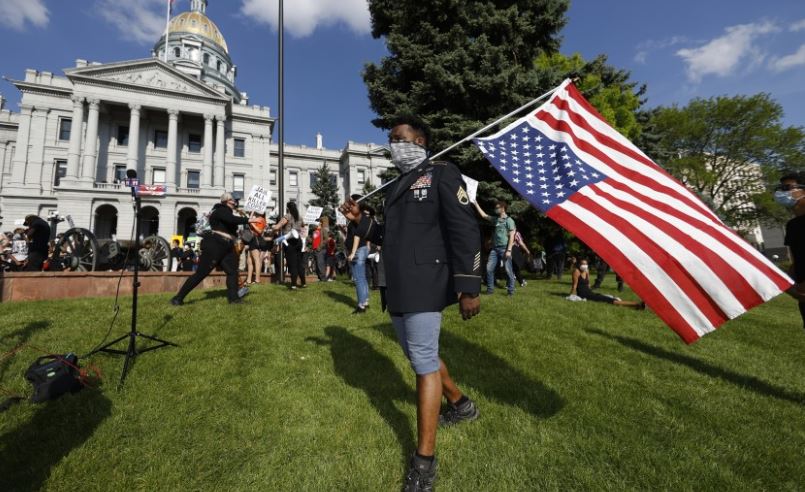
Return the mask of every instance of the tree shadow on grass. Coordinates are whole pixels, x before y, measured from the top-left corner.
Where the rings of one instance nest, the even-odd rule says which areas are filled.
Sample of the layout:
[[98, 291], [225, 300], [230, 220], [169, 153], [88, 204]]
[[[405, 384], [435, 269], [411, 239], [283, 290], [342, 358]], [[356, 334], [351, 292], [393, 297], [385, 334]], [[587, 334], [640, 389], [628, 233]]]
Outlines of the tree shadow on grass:
[[[559, 394], [539, 381], [535, 381], [512, 366], [505, 360], [479, 345], [442, 329], [440, 336], [440, 354], [460, 389], [464, 385], [470, 386], [488, 398], [505, 405], [515, 406], [538, 418], [546, 419], [558, 413], [566, 403]], [[391, 324], [382, 324], [376, 326], [383, 334], [397, 342], [396, 334]]]
[[408, 455], [415, 447], [413, 432], [407, 416], [395, 406], [395, 402], [409, 402], [417, 400], [415, 394], [405, 382], [392, 361], [387, 357], [376, 350], [370, 343], [339, 326], [327, 326], [324, 331], [327, 338], [310, 337], [305, 339], [318, 345], [330, 345], [335, 371], [346, 384], [364, 392], [376, 410], [392, 429], [401, 447], [402, 463], [406, 462]]
[[356, 307], [357, 303], [354, 299], [346, 295], [332, 291], [328, 290], [323, 293], [335, 301], [346, 305], [352, 308]]
[[15, 491], [31, 491], [40, 490], [55, 466], [74, 449], [84, 444], [93, 434], [99, 426], [111, 413], [111, 402], [100, 390], [88, 388], [74, 395], [66, 395], [59, 399], [41, 404], [27, 422], [21, 423], [18, 427], [5, 430], [0, 437], [0, 490]]
[[[10, 352], [25, 345], [33, 336], [37, 332], [46, 329], [51, 325], [50, 321], [36, 321], [29, 324], [22, 328], [0, 336], [0, 353]], [[2, 381], [6, 371], [14, 356], [10, 356], [0, 361], [0, 381]]]
[[611, 334], [598, 329], [586, 328], [585, 332], [612, 340], [624, 346], [651, 356], [681, 365], [708, 376], [720, 379], [759, 394], [799, 404], [805, 406], [805, 394], [790, 391], [773, 385], [751, 375], [745, 375], [722, 368], [701, 360], [685, 355], [668, 351], [635, 339]]

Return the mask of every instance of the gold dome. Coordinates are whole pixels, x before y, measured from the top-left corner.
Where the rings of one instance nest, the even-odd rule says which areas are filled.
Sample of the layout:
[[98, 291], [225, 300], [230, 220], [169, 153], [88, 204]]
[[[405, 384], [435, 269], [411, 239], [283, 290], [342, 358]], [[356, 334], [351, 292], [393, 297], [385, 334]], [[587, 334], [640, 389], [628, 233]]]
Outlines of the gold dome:
[[170, 32], [183, 32], [195, 34], [209, 39], [219, 46], [228, 54], [228, 47], [224, 38], [216, 24], [212, 21], [203, 13], [194, 11], [184, 12], [170, 20]]

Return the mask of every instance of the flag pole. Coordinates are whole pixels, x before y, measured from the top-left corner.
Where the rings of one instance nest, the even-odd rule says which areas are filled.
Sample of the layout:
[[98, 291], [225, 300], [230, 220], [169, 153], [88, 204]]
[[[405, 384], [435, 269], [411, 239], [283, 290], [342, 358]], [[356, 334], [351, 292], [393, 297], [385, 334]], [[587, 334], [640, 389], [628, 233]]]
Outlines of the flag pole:
[[[430, 160], [434, 160], [452, 150], [460, 145], [469, 141], [492, 128], [501, 122], [542, 101], [550, 96], [566, 85], [567, 80], [562, 84], [525, 104], [515, 110], [487, 125], [445, 149], [429, 157]], [[363, 201], [397, 181], [399, 176], [369, 193], [356, 201], [359, 203]]]
[[[285, 67], [284, 54], [284, 0], [279, 0], [278, 11], [278, 115], [279, 122], [278, 139], [278, 170], [277, 174], [279, 218], [283, 216], [285, 209], [285, 183], [284, 174], [285, 168], [284, 164], [285, 126], [285, 90], [284, 85], [285, 81], [284, 72]], [[279, 283], [284, 283], [285, 279], [283, 264], [283, 258], [284, 254], [282, 246], [279, 249], [279, 262], [280, 266], [277, 276]]]
[[171, 13], [173, 0], [167, 0], [166, 23], [165, 37], [164, 52], [164, 62], [167, 63], [168, 61], [168, 47], [169, 37], [170, 15]]

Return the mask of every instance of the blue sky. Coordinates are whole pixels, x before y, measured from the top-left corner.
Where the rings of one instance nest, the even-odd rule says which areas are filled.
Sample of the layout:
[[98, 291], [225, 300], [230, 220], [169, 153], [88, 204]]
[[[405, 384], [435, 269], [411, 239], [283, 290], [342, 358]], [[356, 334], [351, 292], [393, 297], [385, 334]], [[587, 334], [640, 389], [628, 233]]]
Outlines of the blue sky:
[[[684, 104], [694, 97], [768, 92], [783, 105], [788, 125], [805, 126], [805, 2], [801, 0], [768, 0], [764, 2], [716, 0], [678, 0], [671, 2], [640, 0], [573, 0], [561, 50], [567, 54], [578, 52], [589, 58], [604, 52], [614, 65], [632, 71], [633, 80], [648, 84], [648, 105]], [[382, 142], [385, 136], [371, 125], [372, 114], [360, 74], [364, 63], [381, 59], [385, 52], [383, 42], [371, 38], [365, 0], [287, 0], [286, 5], [286, 95], [288, 143], [314, 145], [316, 131], [324, 133], [326, 147], [341, 148], [347, 141]], [[149, 57], [151, 48], [164, 29], [164, 0], [0, 0], [0, 45], [4, 46], [0, 74], [21, 79], [26, 68], [57, 72], [74, 65], [75, 58], [106, 62]], [[238, 86], [250, 94], [251, 102], [276, 108], [276, 0], [210, 0], [208, 15], [218, 24], [228, 42], [231, 54], [239, 68]], [[20, 96], [14, 87], [3, 80], [0, 89], [14, 111]], [[177, 0], [178, 11], [189, 8], [189, 0]]]

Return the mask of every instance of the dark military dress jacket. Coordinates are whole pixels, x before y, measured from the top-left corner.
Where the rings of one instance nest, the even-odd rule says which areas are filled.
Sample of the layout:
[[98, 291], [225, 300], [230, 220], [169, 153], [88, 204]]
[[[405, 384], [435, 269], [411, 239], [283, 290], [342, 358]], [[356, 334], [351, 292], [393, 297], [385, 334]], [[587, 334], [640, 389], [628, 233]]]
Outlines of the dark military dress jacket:
[[426, 160], [414, 170], [402, 176], [387, 195], [384, 207], [385, 222], [381, 225], [367, 217], [362, 218], [357, 234], [374, 243], [382, 245], [382, 259], [385, 272], [386, 286], [385, 301], [389, 312], [393, 314], [442, 311], [446, 306], [457, 303], [459, 293], [476, 294], [480, 293], [481, 271], [480, 230], [460, 172], [453, 164]]

